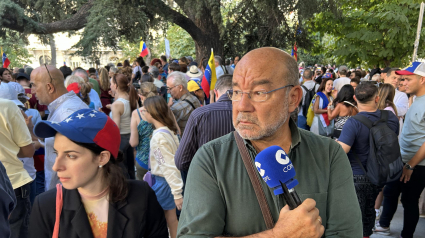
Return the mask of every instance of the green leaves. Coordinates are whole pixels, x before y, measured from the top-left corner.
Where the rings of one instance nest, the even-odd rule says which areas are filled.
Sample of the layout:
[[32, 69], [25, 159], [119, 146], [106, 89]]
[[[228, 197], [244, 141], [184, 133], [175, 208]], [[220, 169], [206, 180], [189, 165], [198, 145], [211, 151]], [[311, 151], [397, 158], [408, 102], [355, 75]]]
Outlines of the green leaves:
[[[315, 46], [317, 52], [325, 54], [328, 57], [334, 57], [338, 63], [347, 63], [353, 66], [357, 66], [361, 64], [365, 66], [372, 66], [378, 64], [382, 66], [403, 66], [408, 64], [413, 49], [413, 45], [416, 35], [416, 30], [419, 12], [419, 4], [415, 1], [397, 0], [377, 1], [359, 0], [355, 2], [355, 7], [353, 7], [353, 1], [344, 0], [340, 0], [338, 9], [340, 18], [335, 17], [335, 14], [329, 10], [318, 14], [308, 22], [309, 29], [310, 33], [319, 33], [328, 37], [326, 39], [322, 38]], [[425, 44], [425, 39], [421, 36], [420, 46]], [[420, 48], [419, 55], [424, 55], [424, 47]]]

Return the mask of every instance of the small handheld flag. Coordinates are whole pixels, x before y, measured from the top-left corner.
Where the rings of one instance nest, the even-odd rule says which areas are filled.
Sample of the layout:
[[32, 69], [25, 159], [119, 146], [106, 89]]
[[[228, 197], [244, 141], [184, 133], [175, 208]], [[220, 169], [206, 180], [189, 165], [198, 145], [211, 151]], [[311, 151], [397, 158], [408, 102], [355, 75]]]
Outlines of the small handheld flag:
[[4, 54], [2, 47], [1, 48], [2, 62], [2, 66], [3, 68], [7, 68], [10, 64], [10, 61], [7, 57], [5, 52]]
[[202, 88], [208, 99], [210, 96], [210, 90], [214, 89], [217, 80], [215, 67], [215, 63], [214, 58], [213, 49], [211, 49], [211, 55], [204, 73], [201, 83]]
[[297, 60], [297, 46], [295, 41], [295, 43], [291, 53], [291, 56], [295, 58], [296, 62]]
[[148, 55], [148, 49], [144, 41], [141, 40], [140, 43], [140, 56], [142, 57], [146, 57], [144, 56]]

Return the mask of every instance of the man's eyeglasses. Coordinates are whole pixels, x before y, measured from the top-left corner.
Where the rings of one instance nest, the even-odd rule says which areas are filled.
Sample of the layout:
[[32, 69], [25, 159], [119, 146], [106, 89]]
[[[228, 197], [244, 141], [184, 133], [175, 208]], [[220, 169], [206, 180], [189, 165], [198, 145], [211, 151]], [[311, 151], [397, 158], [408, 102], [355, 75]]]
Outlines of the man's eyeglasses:
[[167, 91], [170, 91], [174, 88], [178, 86], [177, 84], [176, 86], [172, 87], [167, 87]]
[[269, 93], [282, 89], [293, 86], [295, 85], [287, 85], [270, 91], [262, 90], [254, 91], [244, 92], [240, 90], [228, 90], [227, 93], [229, 98], [233, 101], [239, 101], [242, 99], [243, 95], [243, 94], [247, 94], [250, 99], [255, 102], [262, 102], [267, 100], [268, 96]]

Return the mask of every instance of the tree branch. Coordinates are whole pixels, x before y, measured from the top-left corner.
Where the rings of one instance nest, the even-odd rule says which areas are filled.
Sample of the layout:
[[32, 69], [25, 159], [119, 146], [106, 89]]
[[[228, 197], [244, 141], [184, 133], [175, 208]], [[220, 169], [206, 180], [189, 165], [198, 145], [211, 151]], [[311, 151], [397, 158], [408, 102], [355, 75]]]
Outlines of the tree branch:
[[[23, 19], [18, 19], [18, 16], [15, 11], [5, 11], [5, 15], [2, 17], [7, 21], [3, 21], [3, 27], [23, 33], [36, 34], [49, 34], [66, 31], [73, 30], [79, 30], [85, 27], [87, 23], [87, 19], [90, 10], [93, 5], [93, 0], [89, 0], [89, 2], [85, 4], [71, 17], [67, 19], [50, 23], [40, 23], [33, 20], [25, 16]], [[35, 27], [28, 29], [27, 25], [32, 25]]]
[[166, 4], [161, 0], [156, 0], [155, 3], [149, 4], [146, 5], [147, 10], [156, 13], [162, 17], [168, 19], [173, 23], [179, 26], [185, 30], [190, 34], [194, 41], [197, 41], [202, 33], [202, 32], [191, 19], [174, 10], [169, 6]]

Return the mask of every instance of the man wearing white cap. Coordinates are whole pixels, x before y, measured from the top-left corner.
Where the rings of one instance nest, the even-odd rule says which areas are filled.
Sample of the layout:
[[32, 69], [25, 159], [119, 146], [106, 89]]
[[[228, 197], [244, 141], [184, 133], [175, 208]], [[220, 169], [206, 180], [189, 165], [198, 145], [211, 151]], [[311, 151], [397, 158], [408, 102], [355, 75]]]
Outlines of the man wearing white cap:
[[32, 157], [35, 151], [32, 137], [30, 132], [33, 126], [29, 120], [25, 120], [20, 110], [15, 104], [24, 106], [17, 98], [15, 90], [8, 83], [2, 83], [0, 86], [0, 131], [3, 133], [0, 133], [0, 160], [6, 169], [7, 176], [8, 176], [12, 185], [17, 201], [16, 207], [9, 217], [9, 221], [11, 232], [11, 237], [28, 237], [28, 225], [30, 209], [30, 184], [33, 180], [25, 169], [23, 163], [17, 158]]
[[375, 232], [386, 235], [390, 234], [390, 222], [397, 208], [399, 195], [402, 194], [401, 199], [404, 209], [404, 225], [401, 233], [401, 237], [406, 238], [412, 238], [416, 228], [419, 218], [419, 208], [418, 203], [420, 195], [425, 186], [425, 96], [425, 63], [419, 62], [414, 62], [409, 66], [402, 70], [394, 72], [398, 75], [403, 75], [405, 80], [404, 85], [406, 89], [406, 93], [417, 96], [414, 102], [407, 112], [405, 117], [405, 121], [400, 138], [400, 147], [402, 159], [405, 164], [402, 175], [399, 181], [387, 184], [384, 189], [383, 211], [380, 220], [375, 229]]

